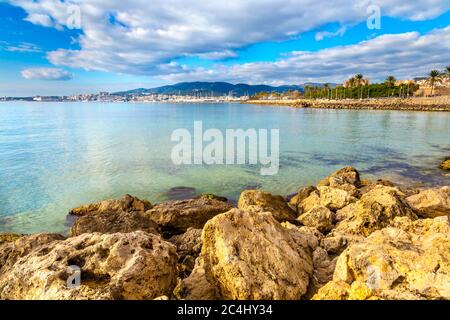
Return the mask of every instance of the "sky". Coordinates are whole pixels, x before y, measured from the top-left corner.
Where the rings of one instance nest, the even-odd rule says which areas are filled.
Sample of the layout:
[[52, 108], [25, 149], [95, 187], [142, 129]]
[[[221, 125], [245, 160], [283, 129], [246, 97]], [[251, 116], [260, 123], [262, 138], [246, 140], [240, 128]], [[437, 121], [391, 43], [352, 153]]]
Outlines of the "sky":
[[432, 69], [441, 70], [450, 63], [450, 0], [401, 1], [397, 0], [226, 0], [82, 0], [0, 0], [0, 96], [64, 95], [104, 91], [112, 92], [143, 87], [147, 88], [187, 81], [223, 81], [238, 83], [279, 85], [311, 82], [327, 82], [340, 83], [356, 73], [362, 73], [372, 82], [382, 81], [390, 74], [401, 80], [426, 75]]

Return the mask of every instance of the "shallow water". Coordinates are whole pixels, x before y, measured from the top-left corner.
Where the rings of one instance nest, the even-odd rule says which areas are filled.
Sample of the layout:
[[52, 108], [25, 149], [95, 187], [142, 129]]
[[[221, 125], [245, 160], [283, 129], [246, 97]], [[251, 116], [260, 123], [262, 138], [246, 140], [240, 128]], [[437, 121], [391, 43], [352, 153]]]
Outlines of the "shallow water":
[[[0, 232], [65, 232], [67, 228], [67, 212], [72, 207], [109, 198], [116, 198], [126, 193], [158, 202], [174, 197], [180, 198], [185, 191], [191, 196], [196, 193], [210, 192], [236, 199], [242, 189], [259, 188], [275, 193], [285, 195], [295, 192], [299, 186], [312, 184], [335, 170], [347, 165], [352, 165], [359, 169], [365, 178], [386, 178], [403, 184], [438, 185], [450, 185], [450, 176], [436, 167], [442, 159], [450, 154], [450, 113], [300, 109], [233, 104], [125, 104], [79, 103], [0, 103]], [[260, 176], [260, 165], [193, 165], [175, 166], [170, 159], [171, 150], [175, 143], [170, 141], [171, 132], [179, 127], [192, 130], [194, 120], [202, 120], [204, 128], [280, 129], [280, 170], [276, 176]]]

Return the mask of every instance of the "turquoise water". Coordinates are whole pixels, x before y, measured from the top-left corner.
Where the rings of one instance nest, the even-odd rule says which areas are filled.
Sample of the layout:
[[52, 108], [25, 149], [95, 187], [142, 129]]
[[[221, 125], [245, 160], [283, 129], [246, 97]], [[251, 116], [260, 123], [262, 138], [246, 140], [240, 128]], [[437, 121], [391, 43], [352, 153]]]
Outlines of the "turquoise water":
[[[241, 190], [248, 188], [261, 188], [274, 193], [285, 195], [293, 193], [301, 186], [314, 183], [344, 165], [354, 165], [367, 178], [381, 177], [405, 184], [449, 185], [450, 177], [436, 167], [443, 157], [450, 155], [450, 113], [298, 109], [232, 104], [120, 104], [82, 103], [0, 103], [0, 231], [25, 233], [46, 231], [65, 232], [67, 228], [67, 212], [72, 207], [109, 198], [116, 198], [128, 193], [157, 202], [170, 198], [169, 190], [174, 187], [195, 187], [194, 193], [211, 192], [236, 200]], [[179, 127], [192, 130], [194, 120], [202, 120], [204, 128], [280, 129], [280, 170], [276, 176], [260, 176], [260, 166], [230, 165], [193, 165], [175, 166], [170, 159], [171, 150], [175, 143], [170, 141], [171, 132]]]

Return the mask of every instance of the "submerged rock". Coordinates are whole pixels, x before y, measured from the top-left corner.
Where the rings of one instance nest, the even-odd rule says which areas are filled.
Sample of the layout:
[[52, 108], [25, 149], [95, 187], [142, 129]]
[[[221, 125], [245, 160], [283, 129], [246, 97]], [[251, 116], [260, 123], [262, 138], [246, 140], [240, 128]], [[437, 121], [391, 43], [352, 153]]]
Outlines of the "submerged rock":
[[395, 218], [390, 227], [374, 232], [361, 242], [352, 244], [339, 256], [333, 276], [333, 280], [319, 290], [313, 299], [434, 299], [450, 299], [450, 263], [450, 228], [449, 217], [440, 217], [433, 219], [418, 220], [414, 221], [406, 217]]
[[175, 187], [171, 188], [164, 194], [168, 199], [173, 200], [181, 200], [193, 198], [197, 195], [197, 191], [196, 188], [190, 187], [178, 186], [180, 187]]
[[[14, 243], [6, 260], [1, 266], [0, 273], [0, 299], [153, 299], [163, 295], [171, 295], [176, 283], [176, 264], [177, 258], [175, 246], [164, 241], [158, 236], [139, 231], [131, 233], [102, 234], [98, 233], [85, 234], [63, 240], [59, 237], [50, 235], [37, 235], [21, 238]], [[78, 266], [81, 271], [81, 282], [79, 286], [69, 287], [67, 282], [73, 269], [68, 269], [69, 266]]]
[[208, 220], [219, 214], [227, 211], [233, 207], [226, 202], [208, 197], [198, 197], [200, 198], [186, 200], [170, 201], [159, 204], [155, 206], [145, 214], [160, 226], [164, 232], [175, 233], [175, 234], [184, 233], [190, 227], [198, 229], [201, 229]]
[[219, 215], [212, 219], [205, 225], [202, 235], [203, 246], [198, 265], [203, 269], [198, 272], [196, 267], [191, 275], [180, 285], [193, 284], [193, 278], [202, 273], [204, 279], [214, 288], [216, 288], [221, 298], [230, 299], [299, 299], [306, 293], [310, 278], [313, 272], [312, 251], [307, 236], [294, 229], [287, 229], [281, 226], [269, 212], [264, 213], [248, 212], [236, 209], [232, 209], [226, 213]]
[[441, 188], [427, 189], [420, 192], [405, 199], [415, 212], [419, 215], [426, 218], [433, 218], [439, 216], [450, 216], [450, 187], [446, 186]]
[[288, 204], [282, 196], [273, 195], [269, 193], [258, 190], [246, 190], [241, 193], [238, 203], [238, 208], [246, 211], [253, 212], [271, 212], [276, 220], [281, 221], [290, 221], [295, 220], [296, 214], [288, 205]]

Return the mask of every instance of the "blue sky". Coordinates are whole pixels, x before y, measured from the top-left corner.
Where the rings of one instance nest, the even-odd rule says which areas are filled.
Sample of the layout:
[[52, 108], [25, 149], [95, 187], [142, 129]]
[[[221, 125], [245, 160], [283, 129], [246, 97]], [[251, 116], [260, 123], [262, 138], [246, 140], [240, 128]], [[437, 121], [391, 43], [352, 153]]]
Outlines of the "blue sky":
[[[280, 1], [270, 0], [230, 0], [225, 4], [221, 1], [167, 0], [153, 1], [151, 6], [140, 0], [125, 1], [105, 0], [101, 1], [16, 0], [0, 2], [0, 95], [16, 96], [73, 94], [83, 92], [113, 91], [143, 87], [150, 87], [182, 81], [222, 81], [273, 84], [297, 84], [310, 81], [339, 82], [360, 71], [373, 81], [380, 81], [391, 74], [399, 78], [409, 78], [422, 75], [432, 68], [441, 69], [450, 63], [450, 1], [433, 0], [407, 4], [395, 0], [372, 1], [351, 1], [335, 0], [331, 6], [329, 1], [292, 0]], [[370, 28], [369, 24], [377, 21], [378, 9], [380, 14], [380, 28]]]

